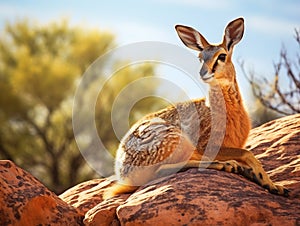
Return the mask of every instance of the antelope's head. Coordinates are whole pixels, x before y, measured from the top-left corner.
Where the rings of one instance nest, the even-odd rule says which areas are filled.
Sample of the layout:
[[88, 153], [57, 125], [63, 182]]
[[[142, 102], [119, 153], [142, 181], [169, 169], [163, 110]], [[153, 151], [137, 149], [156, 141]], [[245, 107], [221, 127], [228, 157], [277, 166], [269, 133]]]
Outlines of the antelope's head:
[[222, 43], [217, 45], [211, 44], [196, 30], [190, 27], [181, 25], [176, 25], [176, 30], [180, 38], [185, 45], [191, 49], [199, 51], [199, 59], [202, 64], [200, 75], [203, 81], [212, 84], [218, 83], [219, 84], [225, 84], [235, 82], [235, 71], [231, 59], [234, 46], [242, 39], [244, 31], [244, 18], [239, 18], [229, 23], [226, 27]]

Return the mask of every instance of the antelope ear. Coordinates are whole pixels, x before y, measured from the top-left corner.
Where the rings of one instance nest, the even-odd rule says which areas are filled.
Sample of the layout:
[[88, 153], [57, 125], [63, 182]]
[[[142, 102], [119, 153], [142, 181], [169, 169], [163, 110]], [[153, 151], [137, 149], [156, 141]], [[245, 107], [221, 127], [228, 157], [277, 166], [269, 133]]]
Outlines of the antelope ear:
[[209, 44], [206, 40], [199, 32], [192, 28], [187, 26], [181, 25], [176, 25], [175, 28], [179, 37], [186, 46], [190, 48], [198, 51], [202, 51], [205, 47], [209, 45]]
[[225, 30], [224, 38], [223, 41], [223, 46], [224, 44], [228, 52], [232, 51], [233, 47], [242, 39], [244, 32], [244, 19], [242, 18], [238, 18], [238, 19], [231, 21], [227, 26]]

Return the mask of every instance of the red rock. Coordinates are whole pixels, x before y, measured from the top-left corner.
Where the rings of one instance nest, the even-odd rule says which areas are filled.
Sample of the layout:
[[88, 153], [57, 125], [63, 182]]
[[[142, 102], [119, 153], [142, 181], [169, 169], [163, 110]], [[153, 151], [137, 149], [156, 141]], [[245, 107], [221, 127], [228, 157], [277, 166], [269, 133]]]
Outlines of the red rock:
[[100, 203], [94, 207], [85, 214], [84, 225], [91, 226], [104, 226], [106, 225], [115, 226], [119, 225], [119, 221], [116, 212], [117, 207], [124, 203], [129, 196], [131, 194], [124, 194], [109, 200], [104, 201]]
[[300, 225], [300, 114], [273, 121], [252, 130], [247, 143], [247, 148], [255, 153], [257, 157], [261, 161], [272, 180], [287, 187], [291, 190], [289, 198], [273, 195], [259, 186], [238, 175], [207, 169], [202, 170], [192, 169], [162, 178], [156, 180], [141, 187], [132, 194], [125, 194], [103, 201], [102, 197], [104, 190], [112, 184], [110, 179], [94, 179], [75, 186], [62, 194], [58, 197], [44, 186], [34, 177], [10, 161], [0, 160], [0, 225], [87, 225], [91, 226], [102, 225], [199, 225]]
[[35, 178], [27, 172], [16, 166], [13, 162], [6, 160], [0, 160], [0, 218], [1, 226], [10, 225], [23, 225], [21, 226], [32, 225], [81, 225], [82, 220], [82, 216], [80, 216], [75, 208], [64, 202], [52, 192], [50, 191]]
[[104, 189], [110, 185], [111, 181], [108, 179], [92, 179], [94, 180], [87, 181], [79, 184], [69, 189], [60, 195], [59, 196], [62, 200], [76, 208], [79, 212], [83, 215], [88, 211], [103, 201], [102, 197]]
[[111, 185], [112, 177], [107, 179], [96, 179], [84, 182], [75, 186], [61, 194], [60, 197], [66, 202], [76, 208], [81, 213], [79, 214], [85, 215], [84, 224], [92, 226], [93, 225], [118, 225], [118, 219], [116, 215], [116, 208], [121, 204], [128, 198], [129, 194], [125, 194], [120, 196], [113, 199], [102, 202], [104, 198], [102, 198], [104, 190]]
[[131, 195], [122, 195], [103, 201], [102, 196], [104, 190], [111, 185], [111, 181], [104, 179], [92, 180], [75, 186], [60, 196], [65, 201], [78, 209], [81, 214], [85, 214], [84, 225], [153, 225], [157, 226], [162, 225], [274, 225], [284, 226], [289, 225], [300, 225], [300, 114], [279, 119], [252, 130], [246, 147], [253, 151], [260, 160], [271, 177], [274, 181], [284, 185], [291, 190], [289, 198], [273, 195], [259, 186], [241, 176], [219, 171], [206, 169], [204, 170], [192, 169], [153, 181], [141, 187]]
[[272, 179], [280, 184], [284, 185], [291, 189], [291, 195], [300, 199], [300, 188], [299, 184], [300, 180], [300, 114], [297, 114], [272, 121], [252, 130], [247, 143], [247, 148], [253, 152], [259, 160], [263, 163], [264, 167]]
[[141, 188], [136, 192], [130, 196], [128, 200], [117, 208], [117, 214], [122, 225], [186, 225], [250, 225], [256, 223], [262, 223], [268, 225], [295, 225], [300, 215], [299, 203], [292, 198], [288, 199], [283, 197], [273, 195], [254, 184], [239, 176], [219, 171], [191, 169], [182, 173], [158, 180]]

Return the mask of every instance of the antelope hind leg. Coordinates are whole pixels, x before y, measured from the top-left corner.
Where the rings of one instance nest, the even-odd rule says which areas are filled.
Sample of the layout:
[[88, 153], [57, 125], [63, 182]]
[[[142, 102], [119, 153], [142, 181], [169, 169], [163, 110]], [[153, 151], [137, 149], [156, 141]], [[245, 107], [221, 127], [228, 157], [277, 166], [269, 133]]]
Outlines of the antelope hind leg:
[[243, 166], [236, 161], [234, 160], [230, 160], [222, 162], [223, 161], [207, 161], [191, 160], [187, 161], [189, 162], [183, 163], [165, 164], [160, 166], [156, 172], [156, 173], [159, 177], [169, 175], [173, 173], [184, 169], [193, 168], [200, 168], [204, 169], [205, 168], [212, 169], [229, 172], [232, 173], [241, 174], [243, 175], [249, 171], [250, 169]]

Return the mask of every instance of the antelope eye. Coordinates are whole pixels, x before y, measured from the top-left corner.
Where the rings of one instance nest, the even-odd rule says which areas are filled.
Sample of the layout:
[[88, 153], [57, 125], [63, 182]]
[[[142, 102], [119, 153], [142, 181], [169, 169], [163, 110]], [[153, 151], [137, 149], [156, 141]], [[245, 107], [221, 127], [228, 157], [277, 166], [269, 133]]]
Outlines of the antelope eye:
[[221, 54], [218, 56], [218, 60], [223, 61], [221, 62], [225, 62], [226, 58], [226, 54]]

